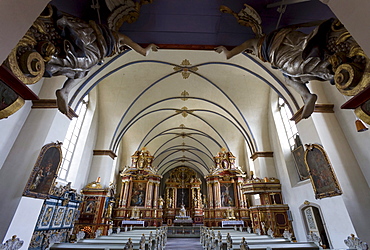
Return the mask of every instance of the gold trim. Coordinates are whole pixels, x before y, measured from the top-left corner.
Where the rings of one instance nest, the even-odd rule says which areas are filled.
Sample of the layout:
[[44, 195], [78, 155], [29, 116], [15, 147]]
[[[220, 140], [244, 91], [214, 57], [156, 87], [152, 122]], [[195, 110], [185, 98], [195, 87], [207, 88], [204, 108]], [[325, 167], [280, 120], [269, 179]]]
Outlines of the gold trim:
[[[322, 146], [317, 144], [305, 144], [306, 148], [304, 158], [305, 163], [308, 171], [309, 171], [310, 175], [310, 179], [312, 186], [314, 190], [315, 198], [318, 199], [335, 196], [341, 195], [343, 193], [341, 189], [340, 185], [333, 168], [331, 163], [326, 152]], [[329, 191], [324, 191], [320, 193], [317, 189], [311, 169], [307, 161], [307, 158], [308, 152], [314, 150], [315, 148], [320, 151], [323, 156], [325, 159], [326, 163], [325, 167], [321, 166], [324, 168], [329, 168], [330, 173], [334, 183], [335, 187], [333, 190]], [[323, 173], [319, 173], [317, 174], [321, 174]]]
[[[55, 99], [41, 99], [39, 100], [33, 100], [32, 102], [33, 104], [31, 108], [34, 109], [39, 109], [58, 108], [57, 105], [57, 100]], [[78, 117], [78, 116], [70, 106], [69, 109], [68, 115], [66, 115], [71, 121], [73, 117]]]
[[273, 157], [273, 152], [269, 151], [264, 151], [266, 152], [256, 152], [250, 157], [253, 161], [260, 157]]
[[334, 113], [334, 104], [315, 104], [314, 112], [317, 113]]
[[356, 116], [361, 119], [361, 120], [369, 125], [370, 125], [370, 116], [362, 110], [361, 106], [357, 107], [354, 111]]
[[6, 118], [18, 111], [24, 105], [25, 101], [22, 97], [18, 96], [18, 98], [11, 104], [7, 107], [1, 110], [0, 111], [0, 119]]
[[32, 104], [32, 109], [51, 108], [57, 108], [57, 103], [56, 99], [42, 99], [38, 100], [34, 100], [32, 101], [33, 105]]
[[111, 150], [93, 150], [93, 155], [107, 155], [109, 156], [113, 159], [117, 157], [117, 155]]

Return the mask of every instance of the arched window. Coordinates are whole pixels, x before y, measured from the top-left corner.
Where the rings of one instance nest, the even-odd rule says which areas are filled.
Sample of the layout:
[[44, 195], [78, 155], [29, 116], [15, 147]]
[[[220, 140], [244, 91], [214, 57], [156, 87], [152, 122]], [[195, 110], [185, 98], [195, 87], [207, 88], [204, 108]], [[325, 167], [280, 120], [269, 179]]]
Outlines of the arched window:
[[82, 102], [76, 111], [78, 118], [72, 120], [70, 124], [65, 138], [63, 142], [62, 148], [63, 160], [59, 169], [58, 178], [62, 180], [66, 180], [68, 175], [69, 170], [71, 166], [71, 162], [73, 157], [76, 146], [77, 141], [86, 115], [88, 104], [88, 95], [86, 95]]
[[282, 120], [289, 145], [292, 153], [299, 178], [301, 181], [309, 178], [309, 174], [306, 166], [304, 160], [304, 149], [301, 141], [299, 135], [295, 122], [290, 120], [293, 115], [290, 110], [288, 106], [283, 99], [279, 97], [278, 102], [278, 109]]

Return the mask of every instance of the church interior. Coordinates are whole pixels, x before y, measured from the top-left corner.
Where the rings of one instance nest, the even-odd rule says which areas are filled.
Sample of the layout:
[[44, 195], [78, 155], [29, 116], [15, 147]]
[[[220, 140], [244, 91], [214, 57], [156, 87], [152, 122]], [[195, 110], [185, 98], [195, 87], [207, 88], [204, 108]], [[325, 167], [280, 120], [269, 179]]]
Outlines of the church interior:
[[[365, 28], [370, 21], [368, 1], [323, 0], [80, 0], [1, 0], [0, 5], [0, 58], [3, 62], [0, 68], [0, 126], [2, 133], [0, 144], [0, 249], [123, 249], [123, 245], [101, 238], [113, 235], [129, 235], [125, 249], [173, 249], [166, 246], [166, 239], [194, 237], [204, 249], [367, 249], [370, 242], [370, 163], [370, 59], [369, 35]], [[152, 232], [159, 237], [155, 246], [151, 244]], [[111, 246], [100, 248], [100, 241]], [[67, 245], [82, 240], [73, 247]], [[141, 241], [144, 236], [150, 241]]]

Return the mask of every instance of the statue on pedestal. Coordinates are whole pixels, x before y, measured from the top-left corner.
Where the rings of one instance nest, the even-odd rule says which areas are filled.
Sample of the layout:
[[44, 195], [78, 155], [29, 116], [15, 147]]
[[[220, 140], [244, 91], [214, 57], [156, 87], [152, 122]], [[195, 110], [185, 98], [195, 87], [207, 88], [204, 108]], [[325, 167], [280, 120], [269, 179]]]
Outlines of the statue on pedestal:
[[179, 216], [182, 217], [186, 217], [186, 210], [184, 204], [182, 204], [179, 212]]
[[164, 200], [161, 195], [158, 202], [159, 206], [159, 208], [162, 209], [164, 204]]

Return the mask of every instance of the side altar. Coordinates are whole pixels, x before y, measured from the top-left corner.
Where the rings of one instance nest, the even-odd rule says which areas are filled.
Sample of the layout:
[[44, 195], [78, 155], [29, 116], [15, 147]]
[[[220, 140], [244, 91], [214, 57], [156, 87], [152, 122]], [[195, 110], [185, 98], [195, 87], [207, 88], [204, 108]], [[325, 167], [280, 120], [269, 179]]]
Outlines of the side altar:
[[207, 184], [207, 191], [208, 195], [205, 201], [204, 218], [204, 225], [210, 227], [214, 226], [218, 227], [228, 224], [248, 225], [248, 221], [250, 221], [247, 199], [242, 192], [242, 184], [244, 183], [246, 176], [239, 166], [235, 166], [235, 161], [236, 157], [230, 152], [223, 149], [214, 157], [214, 165], [211, 169], [210, 174], [205, 177]]
[[132, 161], [131, 166], [122, 168], [120, 175], [120, 186], [118, 187], [119, 193], [115, 208], [113, 210], [113, 220], [115, 226], [129, 225], [150, 226], [161, 226], [163, 212], [162, 208], [163, 204], [163, 199], [159, 197], [159, 187], [162, 176], [157, 174], [157, 168], [153, 166], [152, 167], [153, 157], [144, 147], [143, 149], [134, 153], [131, 157]]

